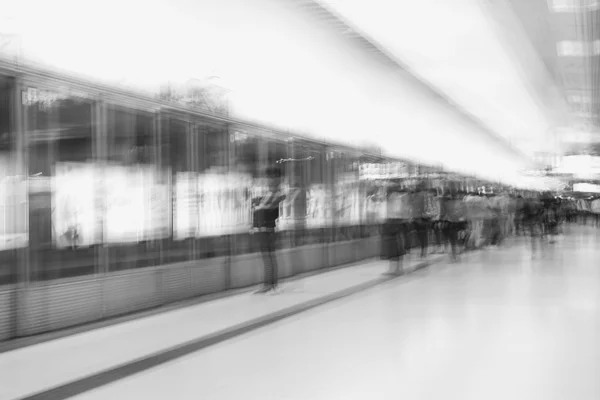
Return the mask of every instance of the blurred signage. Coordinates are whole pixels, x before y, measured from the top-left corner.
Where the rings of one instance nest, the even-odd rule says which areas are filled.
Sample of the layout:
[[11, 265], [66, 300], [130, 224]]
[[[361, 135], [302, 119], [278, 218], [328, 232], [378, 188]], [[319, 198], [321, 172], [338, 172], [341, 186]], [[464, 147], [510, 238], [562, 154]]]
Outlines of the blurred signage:
[[56, 175], [52, 184], [52, 208], [53, 241], [58, 248], [86, 246], [102, 243], [128, 243], [159, 239], [170, 236], [171, 215], [170, 206], [171, 193], [168, 170], [158, 172], [154, 166], [144, 165], [125, 166], [88, 163], [56, 163]]
[[393, 179], [402, 179], [409, 178], [411, 175], [410, 166], [405, 163], [398, 162], [394, 163], [375, 163], [361, 164], [359, 167], [359, 179], [364, 180]]
[[33, 87], [29, 87], [22, 92], [22, 104], [25, 106], [29, 106], [38, 105], [41, 109], [46, 110], [50, 108], [57, 101], [70, 98], [89, 99], [90, 95], [85, 92], [66, 87], [60, 87], [55, 90], [40, 89]]
[[530, 177], [538, 177], [545, 176], [547, 172], [546, 171], [545, 169], [525, 169], [521, 171], [521, 173], [522, 175]]
[[215, 79], [211, 78], [201, 80], [195, 79], [189, 79], [186, 83], [176, 84], [170, 83], [162, 86], [158, 95], [161, 100], [177, 103], [190, 107], [215, 112], [228, 114], [230, 107], [229, 94], [229, 90], [216, 83]]
[[251, 225], [251, 199], [249, 193], [249, 188], [252, 184], [251, 176], [237, 173], [230, 173], [226, 174], [201, 174], [198, 181], [199, 203], [198, 236], [211, 236], [247, 232]]
[[110, 165], [104, 167], [104, 189], [106, 210], [104, 232], [106, 241], [110, 243], [121, 243], [153, 240], [168, 237], [170, 233], [170, 190], [168, 179], [164, 175], [169, 175], [168, 171], [157, 171], [154, 166], [146, 165], [122, 166]]
[[106, 207], [105, 240], [110, 243], [117, 243], [138, 242], [144, 240], [144, 234], [143, 230], [144, 222], [144, 217], [146, 213], [146, 205], [144, 201], [144, 184], [145, 180], [143, 168], [130, 168], [118, 166], [107, 166], [105, 170], [106, 196]]
[[97, 175], [103, 171], [99, 167], [92, 164], [80, 163], [57, 163], [55, 168], [56, 174], [54, 181], [52, 197], [52, 212], [53, 240], [57, 248], [88, 246], [102, 243], [101, 230], [102, 213], [97, 198], [100, 180]]
[[260, 185], [254, 185], [250, 175], [238, 173], [219, 173], [213, 172], [204, 174], [188, 172], [177, 173], [175, 178], [174, 201], [174, 236], [176, 240], [182, 240], [186, 238], [223, 235], [249, 231], [251, 224], [251, 197], [263, 192], [266, 188]]
[[237, 142], [243, 142], [247, 140], [248, 140], [249, 136], [248, 134], [244, 132], [239, 132], [237, 131], [230, 134], [230, 140], [232, 143]]
[[331, 200], [331, 194], [326, 185], [324, 184], [313, 184], [307, 190], [307, 227], [312, 228], [321, 228], [330, 225], [332, 219], [331, 206], [330, 208]]
[[452, 179], [457, 177], [448, 173], [427, 171], [419, 172], [419, 166], [402, 163], [382, 163], [380, 164], [361, 164], [359, 167], [359, 176], [360, 180], [375, 180], [398, 179], [412, 179], [416, 180], [431, 179]]
[[352, 225], [360, 223], [360, 204], [359, 195], [360, 189], [359, 180], [355, 174], [356, 173], [348, 173], [341, 176], [334, 186], [334, 193], [335, 197], [334, 202], [335, 207], [334, 214], [334, 220], [337, 225]]
[[37, 104], [44, 108], [50, 108], [54, 102], [65, 98], [65, 96], [53, 91], [33, 88], [29, 87], [26, 91], [23, 91], [22, 97], [22, 101], [23, 105], [28, 106], [32, 106]]

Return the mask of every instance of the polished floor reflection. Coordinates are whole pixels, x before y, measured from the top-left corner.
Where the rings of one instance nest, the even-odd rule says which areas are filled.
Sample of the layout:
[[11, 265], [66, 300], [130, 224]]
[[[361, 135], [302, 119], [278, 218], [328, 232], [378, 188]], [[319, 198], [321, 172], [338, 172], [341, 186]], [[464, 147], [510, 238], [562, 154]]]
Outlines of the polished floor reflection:
[[503, 248], [464, 255], [460, 263], [443, 265], [420, 271], [394, 282], [281, 322], [78, 397], [85, 399], [128, 398], [161, 399], [356, 399], [544, 399], [596, 399], [600, 397], [600, 273], [596, 260], [600, 254], [598, 231], [587, 227], [576, 227], [553, 244], [538, 244], [533, 255], [530, 241], [517, 241]]

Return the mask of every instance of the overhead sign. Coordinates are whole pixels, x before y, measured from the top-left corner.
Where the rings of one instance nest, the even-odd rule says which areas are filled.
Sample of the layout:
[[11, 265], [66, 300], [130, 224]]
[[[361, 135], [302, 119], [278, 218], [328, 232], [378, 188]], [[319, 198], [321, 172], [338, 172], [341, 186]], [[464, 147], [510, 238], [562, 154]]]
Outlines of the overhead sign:
[[392, 163], [371, 163], [361, 164], [359, 167], [359, 179], [364, 180], [393, 179], [405, 179], [415, 175], [415, 171], [411, 171], [411, 168], [409, 164], [400, 162], [396, 162]]
[[58, 93], [46, 90], [39, 90], [35, 88], [29, 88], [25, 91], [23, 91], [23, 95], [22, 97], [23, 101], [23, 105], [30, 106], [39, 103], [49, 105], [61, 98], [61, 97]]

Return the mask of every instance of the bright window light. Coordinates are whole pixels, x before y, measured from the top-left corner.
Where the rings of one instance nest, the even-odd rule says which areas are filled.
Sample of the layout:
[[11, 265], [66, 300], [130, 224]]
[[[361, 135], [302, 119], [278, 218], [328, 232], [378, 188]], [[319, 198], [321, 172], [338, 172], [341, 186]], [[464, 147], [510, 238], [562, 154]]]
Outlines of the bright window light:
[[564, 57], [575, 57], [584, 56], [588, 54], [589, 43], [578, 41], [561, 41], [557, 43], [557, 52], [559, 56]]
[[600, 193], [600, 186], [598, 185], [586, 183], [576, 183], [574, 184], [573, 185], [573, 190], [574, 192], [595, 193]]
[[590, 104], [591, 102], [591, 97], [586, 95], [576, 94], [578, 95], [572, 95], [568, 96], [568, 100], [570, 103], [581, 104]]
[[578, 0], [548, 0], [548, 5], [550, 10], [554, 12], [575, 12], [578, 8]]
[[548, 0], [548, 6], [551, 11], [558, 13], [571, 13], [579, 11], [588, 11], [597, 10], [600, 6], [600, 2], [596, 0]]
[[600, 53], [600, 40], [594, 40], [593, 43], [593, 51], [594, 55], [599, 55]]

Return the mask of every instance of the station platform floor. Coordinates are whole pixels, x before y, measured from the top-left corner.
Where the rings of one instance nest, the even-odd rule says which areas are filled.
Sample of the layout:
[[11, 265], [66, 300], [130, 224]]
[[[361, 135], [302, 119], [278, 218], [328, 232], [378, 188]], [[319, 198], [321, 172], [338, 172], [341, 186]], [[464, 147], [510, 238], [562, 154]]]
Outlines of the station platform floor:
[[600, 269], [598, 265], [600, 231], [591, 227], [572, 226], [553, 243], [533, 243], [525, 238], [511, 238], [504, 246], [463, 254], [459, 263], [449, 263], [446, 256], [434, 256], [424, 263], [412, 258], [408, 263], [413, 272], [396, 278], [381, 274], [387, 270], [387, 262], [372, 261], [284, 283], [283, 291], [273, 297], [246, 292], [0, 353], [0, 399], [325, 399], [529, 399], [600, 399]]

